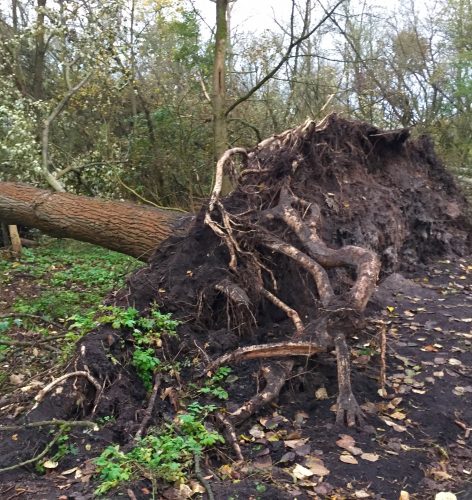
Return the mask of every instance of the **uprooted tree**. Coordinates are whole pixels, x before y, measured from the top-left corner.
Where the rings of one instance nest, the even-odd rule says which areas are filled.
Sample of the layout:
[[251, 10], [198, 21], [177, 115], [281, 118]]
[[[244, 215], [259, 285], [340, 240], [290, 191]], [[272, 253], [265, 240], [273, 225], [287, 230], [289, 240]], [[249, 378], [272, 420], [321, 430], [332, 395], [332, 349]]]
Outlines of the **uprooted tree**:
[[[113, 300], [118, 305], [134, 305], [144, 316], [154, 303], [181, 321], [178, 339], [167, 338], [157, 350], [162, 359], [188, 358], [199, 360], [184, 372], [189, 381], [221, 365], [263, 359], [262, 375], [266, 385], [252, 399], [236, 406], [228, 404], [228, 419], [237, 426], [279, 395], [299, 359], [334, 349], [336, 353], [339, 390], [336, 419], [351, 426], [364, 420], [350, 384], [349, 338], [362, 328], [364, 311], [379, 278], [394, 271], [412, 269], [430, 259], [445, 255], [461, 255], [471, 251], [471, 227], [464, 198], [435, 155], [429, 138], [409, 139], [409, 130], [383, 131], [365, 123], [350, 121], [331, 115], [319, 123], [312, 121], [265, 140], [249, 151], [238, 148], [227, 151], [218, 163], [215, 186], [208, 205], [193, 219], [186, 232], [180, 231], [162, 242], [158, 232], [145, 235], [159, 243], [147, 266], [134, 273]], [[29, 415], [30, 420], [52, 417], [65, 419], [78, 416], [114, 414], [117, 430], [136, 433], [135, 411], [142, 406], [146, 395], [135, 372], [128, 368], [130, 333], [103, 327], [81, 339], [72, 368], [88, 375], [72, 390], [50, 396]], [[64, 213], [50, 228], [34, 222], [48, 196], [42, 195], [23, 222], [57, 233], [105, 244], [74, 232], [73, 215], [67, 210], [68, 224], [60, 224]], [[224, 167], [234, 178], [236, 187], [228, 197], [219, 196]], [[0, 188], [0, 217], [19, 223], [19, 218], [6, 218], [5, 197]], [[120, 218], [118, 236], [128, 232], [127, 218]], [[103, 214], [89, 224], [99, 233], [101, 227]], [[151, 415], [156, 419], [160, 413], [158, 402]], [[87, 225], [85, 210], [81, 210], [81, 224]], [[166, 232], [173, 232], [166, 218]], [[136, 209], [137, 216], [148, 216]], [[72, 384], [70, 377], [63, 382]]]

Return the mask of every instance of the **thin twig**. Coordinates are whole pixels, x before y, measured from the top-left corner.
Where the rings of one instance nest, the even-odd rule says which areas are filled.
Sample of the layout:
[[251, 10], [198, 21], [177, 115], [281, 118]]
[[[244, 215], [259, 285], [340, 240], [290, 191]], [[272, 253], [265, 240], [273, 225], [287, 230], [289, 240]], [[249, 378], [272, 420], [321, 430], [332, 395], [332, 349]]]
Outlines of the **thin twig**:
[[387, 325], [383, 322], [380, 327], [380, 368], [379, 383], [381, 392], [383, 396], [386, 396], [386, 360], [387, 338], [386, 340]]
[[51, 442], [49, 442], [42, 452], [36, 456], [32, 458], [14, 465], [4, 468], [0, 469], [0, 473], [1, 473], [17, 469], [30, 464], [34, 463], [38, 461], [46, 455], [56, 443], [62, 435], [61, 431], [56, 434], [56, 435]]
[[65, 425], [73, 427], [84, 427], [91, 428], [98, 431], [98, 426], [95, 422], [89, 421], [79, 421], [57, 420], [49, 420], [47, 421], [40, 421], [15, 425], [10, 425], [0, 426], [0, 431], [14, 431], [23, 429], [28, 428], [32, 428], [50, 426], [60, 426]]
[[60, 328], [64, 328], [64, 325], [62, 325], [46, 318], [46, 317], [38, 315], [25, 313], [11, 312], [9, 313], [4, 313], [0, 314], [0, 318], [5, 318], [16, 317], [21, 318], [36, 319], [48, 324], [50, 324]]

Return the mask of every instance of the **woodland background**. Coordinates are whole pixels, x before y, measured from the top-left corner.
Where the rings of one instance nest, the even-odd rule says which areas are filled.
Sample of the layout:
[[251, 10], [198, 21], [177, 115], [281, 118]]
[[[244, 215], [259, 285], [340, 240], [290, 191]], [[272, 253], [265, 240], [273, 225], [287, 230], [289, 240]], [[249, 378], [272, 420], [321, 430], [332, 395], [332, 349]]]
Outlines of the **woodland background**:
[[[211, 188], [215, 157], [228, 146], [250, 146], [271, 135], [300, 123], [308, 117], [319, 119], [331, 111], [385, 128], [414, 127], [414, 134], [431, 134], [445, 163], [459, 178], [466, 189], [472, 189], [472, 4], [471, 0], [407, 1], [385, 8], [372, 1], [358, 2], [346, 0], [330, 4], [308, 0], [286, 0], [291, 15], [272, 22], [273, 12], [267, 11], [267, 29], [252, 33], [232, 24], [232, 15], [239, 7], [237, 2], [217, 1], [214, 7], [227, 15], [227, 25], [216, 31], [192, 1], [178, 0], [11, 0], [0, 3], [0, 181], [20, 181], [86, 195], [142, 201], [189, 210], [197, 210]], [[219, 51], [214, 51], [217, 39], [227, 41], [224, 61], [226, 88], [219, 92], [212, 81]], [[228, 130], [222, 145], [218, 126]]]

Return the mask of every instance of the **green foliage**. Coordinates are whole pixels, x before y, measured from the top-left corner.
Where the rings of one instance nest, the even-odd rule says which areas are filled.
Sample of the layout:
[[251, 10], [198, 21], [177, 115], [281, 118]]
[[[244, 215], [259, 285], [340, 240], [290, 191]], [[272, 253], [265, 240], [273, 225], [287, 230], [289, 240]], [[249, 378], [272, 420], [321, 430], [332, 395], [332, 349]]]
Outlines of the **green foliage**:
[[132, 363], [136, 370], [144, 385], [147, 390], [150, 390], [152, 386], [152, 377], [155, 370], [161, 363], [159, 359], [155, 355], [154, 349], [150, 348], [144, 349], [140, 347], [136, 347], [133, 353]]
[[162, 365], [160, 360], [156, 357], [154, 348], [148, 346], [159, 343], [161, 335], [175, 335], [179, 322], [171, 319], [171, 315], [162, 313], [156, 309], [152, 308], [149, 317], [129, 318], [126, 326], [130, 327], [134, 327], [133, 334], [135, 345], [132, 362], [147, 391], [151, 389], [153, 375], [156, 369]]
[[220, 385], [228, 376], [232, 371], [230, 367], [221, 366], [223, 367], [219, 367], [213, 376], [205, 382], [205, 387], [201, 388], [198, 392], [204, 394], [209, 394], [219, 399], [223, 400], [227, 400], [229, 396], [226, 390]]
[[195, 406], [199, 403], [194, 403], [187, 413], [178, 416], [172, 424], [168, 424], [158, 433], [147, 436], [139, 441], [133, 449], [126, 453], [120, 450], [118, 444], [107, 447], [95, 461], [102, 482], [95, 493], [99, 495], [105, 493], [122, 482], [144, 475], [169, 482], [181, 481], [185, 479], [192, 466], [194, 455], [199, 455], [206, 449], [218, 443], [224, 443], [222, 436], [206, 428], [203, 421], [204, 416], [214, 410], [214, 406]]
[[[123, 286], [125, 275], [141, 264], [133, 258], [91, 245], [72, 241], [45, 239], [44, 244], [34, 249], [25, 249], [19, 262], [0, 261], [0, 278], [5, 282], [10, 282], [18, 274], [33, 277], [38, 287], [37, 296], [18, 297], [12, 308], [15, 312], [37, 315], [51, 321], [64, 323], [70, 329], [62, 346], [62, 359], [66, 360], [74, 350], [76, 342], [86, 333], [99, 325], [98, 316], [103, 315], [103, 322], [114, 322], [126, 323], [134, 313], [120, 308], [107, 308], [100, 305], [110, 290]], [[11, 327], [24, 325], [40, 334], [49, 335], [49, 330], [27, 318], [23, 319], [9, 319], [0, 320], [0, 335], [7, 333]]]

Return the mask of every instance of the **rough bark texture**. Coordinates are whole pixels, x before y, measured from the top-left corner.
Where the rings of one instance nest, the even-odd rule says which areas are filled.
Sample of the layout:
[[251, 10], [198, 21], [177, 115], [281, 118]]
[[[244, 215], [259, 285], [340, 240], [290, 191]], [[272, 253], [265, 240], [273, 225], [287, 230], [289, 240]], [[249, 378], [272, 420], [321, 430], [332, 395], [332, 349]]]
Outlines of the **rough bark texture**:
[[146, 207], [129, 203], [103, 200], [64, 193], [55, 193], [20, 184], [3, 182], [0, 186], [0, 220], [9, 224], [19, 224], [38, 229], [50, 235], [71, 238], [91, 243], [130, 255], [142, 260], [147, 260], [154, 248], [171, 235], [178, 234], [193, 217], [180, 212]]

